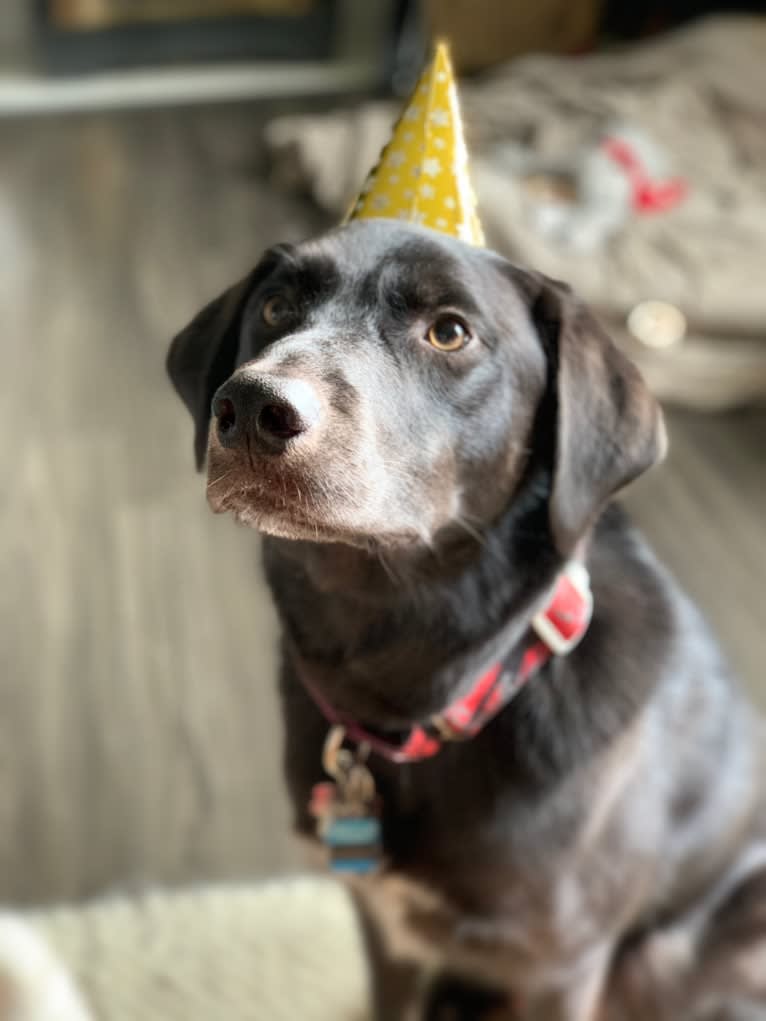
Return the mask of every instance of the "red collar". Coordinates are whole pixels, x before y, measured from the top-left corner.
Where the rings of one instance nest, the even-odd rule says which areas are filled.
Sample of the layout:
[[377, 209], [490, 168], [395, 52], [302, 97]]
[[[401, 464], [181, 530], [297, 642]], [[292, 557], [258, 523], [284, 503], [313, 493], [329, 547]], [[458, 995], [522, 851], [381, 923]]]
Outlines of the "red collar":
[[517, 669], [513, 671], [501, 660], [482, 674], [468, 693], [454, 702], [424, 725], [415, 725], [401, 743], [396, 744], [368, 731], [352, 718], [331, 706], [318, 691], [304, 669], [299, 664], [299, 674], [306, 689], [330, 724], [342, 727], [347, 739], [398, 763], [415, 761], [431, 757], [438, 753], [444, 741], [457, 741], [472, 738], [509, 703], [529, 678], [553, 656], [566, 655], [577, 645], [587, 631], [592, 615], [592, 598], [587, 570], [580, 562], [571, 561], [560, 574], [548, 603], [532, 618], [530, 639]]

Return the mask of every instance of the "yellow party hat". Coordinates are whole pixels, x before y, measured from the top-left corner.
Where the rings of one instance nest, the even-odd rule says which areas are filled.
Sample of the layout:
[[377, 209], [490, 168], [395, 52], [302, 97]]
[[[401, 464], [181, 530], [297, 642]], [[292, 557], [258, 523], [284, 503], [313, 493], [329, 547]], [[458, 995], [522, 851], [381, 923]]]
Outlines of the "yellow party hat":
[[434, 60], [423, 73], [378, 162], [369, 175], [359, 196], [348, 216], [349, 220], [364, 218], [395, 218], [422, 225], [479, 246], [484, 245], [484, 237], [476, 211], [476, 201], [469, 175], [467, 153], [453, 72], [446, 43], [441, 42], [436, 45]]

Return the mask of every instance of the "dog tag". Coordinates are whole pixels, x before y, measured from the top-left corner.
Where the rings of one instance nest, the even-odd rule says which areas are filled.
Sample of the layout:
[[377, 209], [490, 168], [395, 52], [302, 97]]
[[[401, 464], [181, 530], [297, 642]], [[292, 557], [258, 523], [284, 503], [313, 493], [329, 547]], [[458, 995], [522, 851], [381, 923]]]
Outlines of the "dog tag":
[[373, 777], [363, 760], [364, 750], [354, 752], [342, 747], [343, 730], [336, 727], [329, 732], [322, 763], [334, 780], [318, 783], [313, 789], [309, 810], [317, 822], [317, 834], [328, 850], [329, 866], [332, 872], [364, 874], [375, 871], [382, 862], [382, 839], [380, 819], [380, 800], [377, 794]]

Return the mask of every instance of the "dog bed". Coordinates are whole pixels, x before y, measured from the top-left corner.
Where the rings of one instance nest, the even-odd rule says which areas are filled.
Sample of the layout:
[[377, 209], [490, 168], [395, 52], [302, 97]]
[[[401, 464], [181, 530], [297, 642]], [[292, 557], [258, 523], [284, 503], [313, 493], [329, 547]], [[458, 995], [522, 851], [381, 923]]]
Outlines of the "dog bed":
[[[766, 292], [760, 280], [766, 255], [766, 17], [715, 17], [624, 51], [578, 57], [532, 56], [519, 59], [460, 89], [482, 221], [490, 244], [514, 259], [570, 283], [605, 319], [617, 341], [628, 347], [660, 397], [701, 408], [718, 408], [766, 397]], [[375, 103], [318, 116], [286, 116], [270, 122], [266, 136], [276, 182], [308, 192], [335, 219], [343, 213], [388, 136], [397, 104]], [[625, 198], [626, 174], [604, 164], [602, 144], [615, 136], [628, 143], [659, 182], [681, 180], [686, 195], [671, 208], [634, 212]], [[570, 166], [575, 185], [595, 174], [594, 184], [578, 194], [563, 228], [550, 230], [551, 196], [541, 195], [539, 171]]]
[[360, 934], [351, 902], [343, 886], [332, 879], [300, 877], [251, 886], [211, 887], [182, 892], [154, 892], [138, 897], [115, 897], [81, 907], [0, 916], [0, 1021], [218, 1021], [328, 1021], [367, 1021], [369, 984]]

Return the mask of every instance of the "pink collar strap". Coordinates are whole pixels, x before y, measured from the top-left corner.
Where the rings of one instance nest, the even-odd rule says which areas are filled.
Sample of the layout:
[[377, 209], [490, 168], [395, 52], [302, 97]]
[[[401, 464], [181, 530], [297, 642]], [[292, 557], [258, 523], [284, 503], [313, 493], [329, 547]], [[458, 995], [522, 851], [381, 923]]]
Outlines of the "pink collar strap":
[[472, 738], [507, 705], [524, 685], [553, 656], [563, 656], [572, 651], [587, 631], [592, 615], [593, 603], [588, 572], [580, 562], [571, 561], [560, 574], [548, 603], [532, 618], [530, 639], [516, 670], [509, 669], [503, 661], [494, 664], [479, 677], [468, 693], [449, 705], [425, 724], [413, 726], [401, 742], [396, 743], [367, 730], [351, 717], [331, 706], [299, 665], [299, 674], [306, 689], [330, 724], [343, 729], [346, 739], [397, 763], [412, 762], [435, 756], [445, 741], [460, 741]]

